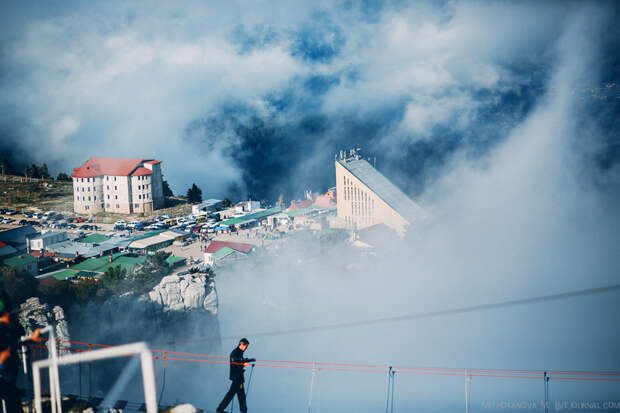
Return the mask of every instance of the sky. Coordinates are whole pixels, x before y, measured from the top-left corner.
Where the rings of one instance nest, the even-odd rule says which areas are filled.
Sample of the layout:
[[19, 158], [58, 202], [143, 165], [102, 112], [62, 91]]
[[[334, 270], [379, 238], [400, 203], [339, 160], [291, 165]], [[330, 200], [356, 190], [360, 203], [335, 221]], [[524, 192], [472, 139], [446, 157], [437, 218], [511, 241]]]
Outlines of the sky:
[[[334, 184], [333, 156], [338, 150], [360, 147], [364, 156], [377, 157], [377, 168], [423, 205], [432, 218], [410, 231], [405, 241], [373, 259], [362, 259], [347, 249], [316, 253], [304, 242], [271, 259], [218, 272], [219, 327], [223, 337], [247, 335], [252, 343], [248, 354], [260, 358], [445, 367], [582, 370], [619, 370], [620, 316], [617, 293], [491, 312], [330, 332], [253, 338], [252, 333], [438, 310], [618, 284], [620, 217], [620, 116], [618, 7], [612, 2], [345, 2], [160, 3], [73, 2], [2, 6], [0, 124], [1, 148], [15, 162], [47, 162], [54, 171], [66, 171], [92, 156], [148, 156], [163, 160], [163, 173], [177, 194], [196, 182], [205, 196], [275, 200], [281, 192], [289, 199], [300, 197], [304, 189], [323, 191]], [[321, 378], [322, 411], [375, 411], [385, 406], [385, 379], [324, 374]], [[290, 406], [307, 406], [309, 374], [256, 369], [250, 404], [258, 411], [290, 411]], [[445, 412], [463, 408], [463, 380], [397, 379], [397, 409]], [[166, 400], [186, 399], [200, 406], [215, 406], [228, 384], [221, 369], [205, 380], [205, 370], [179, 369], [167, 385]], [[542, 383], [474, 381], [473, 405], [479, 410], [483, 400], [541, 400]], [[551, 387], [554, 400], [618, 400], [618, 384], [555, 384]], [[225, 355], [236, 344], [232, 338], [221, 343]], [[200, 351], [200, 344], [175, 349]]]
[[[532, 111], [551, 86], [551, 80], [561, 60], [560, 44], [574, 15], [586, 15], [583, 35], [594, 64], [569, 86], [584, 104], [583, 120], [591, 128], [606, 128], [605, 137], [583, 136], [594, 149], [588, 155], [595, 167], [614, 168], [618, 159], [617, 88], [604, 89], [604, 84], [616, 81], [618, 30], [612, 23], [619, 12], [612, 2], [599, 2], [588, 7], [575, 2], [366, 2], [195, 2], [159, 3], [154, 7], [147, 2], [53, 2], [3, 3], [0, 73], [0, 130], [2, 155], [19, 167], [32, 163], [47, 163], [53, 173], [70, 172], [90, 157], [153, 157], [163, 161], [163, 172], [175, 193], [183, 193], [196, 181], [205, 196], [275, 200], [281, 192], [289, 199], [300, 197], [306, 188], [322, 192], [334, 184], [333, 157], [338, 150], [360, 147], [365, 155], [377, 159], [377, 167], [413, 196], [421, 195], [457, 153], [479, 158], [509, 135]], [[562, 46], [580, 54], [574, 44]]]

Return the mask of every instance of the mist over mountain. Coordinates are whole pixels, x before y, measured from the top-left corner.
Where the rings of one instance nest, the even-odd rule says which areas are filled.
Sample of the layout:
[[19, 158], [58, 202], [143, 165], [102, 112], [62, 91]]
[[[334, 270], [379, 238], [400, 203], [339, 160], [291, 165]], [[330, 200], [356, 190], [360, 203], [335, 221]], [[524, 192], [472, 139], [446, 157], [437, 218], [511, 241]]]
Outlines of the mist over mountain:
[[164, 161], [164, 174], [175, 192], [183, 193], [195, 179], [208, 196], [275, 200], [281, 192], [289, 198], [300, 197], [304, 188], [322, 191], [333, 184], [332, 158], [338, 150], [361, 146], [365, 155], [377, 159], [377, 167], [411, 195], [418, 195], [433, 182], [456, 152], [479, 158], [508, 136], [533, 109], [551, 86], [549, 79], [560, 63], [557, 46], [570, 19], [577, 15], [585, 15], [584, 31], [596, 63], [570, 86], [581, 106], [578, 112], [583, 131], [575, 151], [584, 153], [584, 168], [591, 174], [607, 173], [618, 164], [618, 86], [604, 89], [618, 80], [618, 28], [611, 24], [619, 14], [614, 2], [602, 2], [586, 7], [575, 2], [518, 3], [414, 2], [323, 2], [287, 7], [285, 3], [273, 3], [269, 11], [257, 3], [234, 7], [221, 3], [183, 2], [176, 7], [164, 4], [151, 8], [140, 2], [93, 4], [76, 1], [61, 6], [2, 4], [0, 128], [2, 154], [19, 170], [27, 164], [47, 162], [53, 174], [70, 170], [92, 156], [154, 157]]

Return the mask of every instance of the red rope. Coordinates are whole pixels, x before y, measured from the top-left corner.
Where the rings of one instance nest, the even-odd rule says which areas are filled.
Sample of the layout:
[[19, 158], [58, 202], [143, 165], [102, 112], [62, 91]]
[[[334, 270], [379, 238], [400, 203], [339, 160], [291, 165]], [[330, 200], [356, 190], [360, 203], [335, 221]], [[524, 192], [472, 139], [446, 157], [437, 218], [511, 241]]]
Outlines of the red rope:
[[[474, 369], [442, 368], [396, 366], [392, 368], [399, 374], [422, 375], [436, 375], [506, 378], [534, 379], [541, 380], [545, 371], [539, 370], [508, 370]], [[306, 370], [318, 369], [331, 371], [377, 373], [384, 373], [390, 366], [377, 365], [342, 363], [313, 362], [282, 360], [261, 360], [256, 366], [276, 368], [284, 368]], [[243, 365], [245, 363], [237, 363], [226, 361], [218, 361], [229, 359], [225, 356], [220, 356], [162, 350], [150, 350], [154, 353], [161, 353], [165, 357], [153, 356], [155, 360], [163, 359], [165, 361], [169, 360], [199, 363]], [[555, 380], [614, 381], [620, 381], [620, 379], [593, 377], [572, 377], [581, 375], [598, 376], [620, 376], [620, 372], [572, 371], [546, 371], [549, 377]], [[94, 347], [108, 348], [113, 346], [108, 345], [87, 343], [76, 341], [58, 340], [58, 342], [76, 345], [88, 346], [89, 350], [73, 349], [79, 353], [90, 350]], [[169, 355], [186, 356], [207, 359], [203, 360], [193, 358], [175, 357]], [[45, 350], [47, 347], [33, 345], [35, 352], [37, 348]], [[68, 347], [58, 347], [62, 351], [73, 351]]]

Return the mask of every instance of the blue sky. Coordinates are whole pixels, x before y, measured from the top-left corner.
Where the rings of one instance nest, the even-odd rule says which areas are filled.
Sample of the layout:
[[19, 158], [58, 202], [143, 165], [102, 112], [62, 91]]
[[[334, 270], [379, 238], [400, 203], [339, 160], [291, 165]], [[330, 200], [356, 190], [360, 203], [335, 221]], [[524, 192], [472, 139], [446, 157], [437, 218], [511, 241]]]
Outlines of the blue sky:
[[[174, 191], [182, 193], [195, 181], [207, 196], [274, 199], [282, 192], [289, 198], [300, 196], [305, 188], [324, 190], [333, 183], [332, 157], [338, 150], [361, 146], [366, 155], [378, 158], [378, 166], [410, 194], [419, 195], [455, 154], [465, 151], [476, 158], [506, 138], [530, 113], [550, 86], [549, 81], [562, 62], [559, 44], [575, 16], [587, 15], [581, 29], [588, 43], [587, 51], [597, 63], [588, 74], [572, 81], [571, 87], [582, 91], [614, 81], [618, 66], [608, 52], [618, 41], [612, 22], [617, 14], [612, 2], [586, 6], [573, 2], [522, 3], [514, 2], [314, 2], [310, 3], [268, 2], [180, 2], [175, 4], [113, 1], [102, 3], [83, 2], [3, 4], [0, 122], [4, 150], [17, 162], [47, 162], [54, 172], [69, 171], [91, 156], [151, 156], [163, 160], [165, 174]], [[603, 119], [589, 116], [601, 103], [588, 92], [580, 92], [585, 102], [582, 114], [586, 122], [607, 126], [618, 106]], [[596, 149], [605, 156], [610, 151], [605, 147]]]

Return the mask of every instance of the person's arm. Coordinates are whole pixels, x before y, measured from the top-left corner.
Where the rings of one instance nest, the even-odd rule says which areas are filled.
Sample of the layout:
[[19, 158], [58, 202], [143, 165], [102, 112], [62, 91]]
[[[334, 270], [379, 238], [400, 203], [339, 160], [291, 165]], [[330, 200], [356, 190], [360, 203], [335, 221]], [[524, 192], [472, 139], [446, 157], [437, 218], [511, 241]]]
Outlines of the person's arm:
[[245, 366], [249, 366], [251, 362], [252, 363], [257, 361], [256, 360], [255, 358], [245, 358], [244, 357], [243, 362]]

